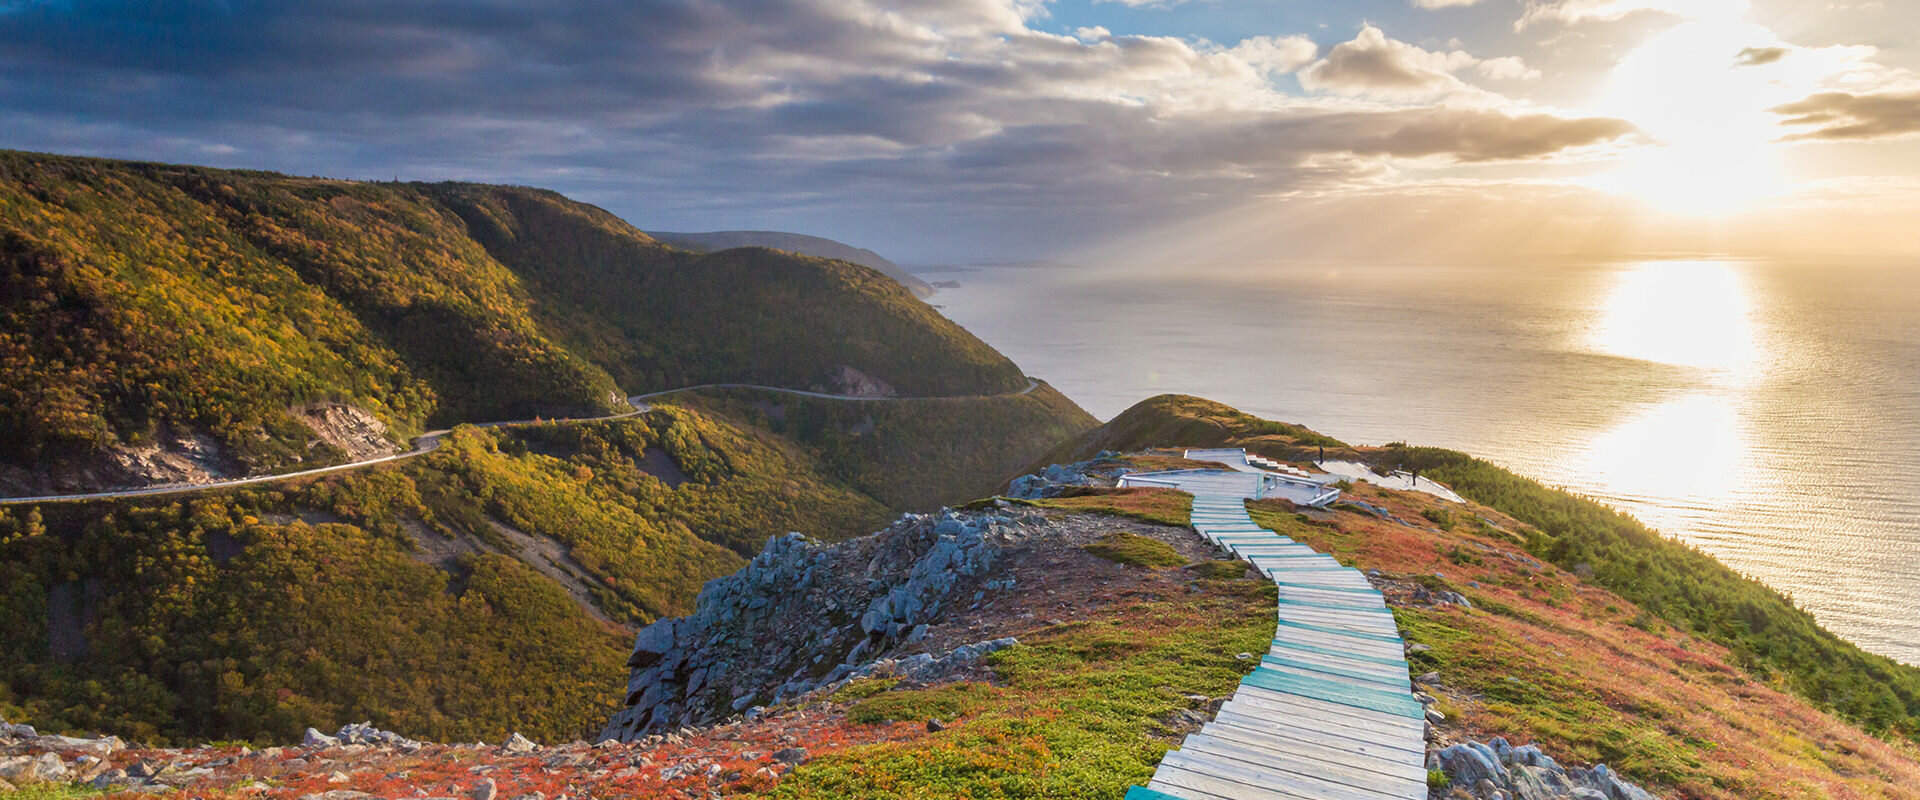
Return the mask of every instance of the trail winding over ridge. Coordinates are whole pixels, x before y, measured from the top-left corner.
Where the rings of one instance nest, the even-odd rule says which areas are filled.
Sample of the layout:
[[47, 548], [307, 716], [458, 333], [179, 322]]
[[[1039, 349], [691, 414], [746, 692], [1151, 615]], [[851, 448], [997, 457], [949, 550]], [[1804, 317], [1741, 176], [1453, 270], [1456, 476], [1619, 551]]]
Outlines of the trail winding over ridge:
[[[0, 505], [10, 505], [53, 502], [77, 502], [106, 499], [169, 495], [223, 489], [309, 477], [413, 458], [436, 450], [452, 429], [439, 429], [416, 436], [412, 450], [377, 458], [292, 472], [190, 484], [176, 484], [82, 493], [0, 498]], [[843, 395], [745, 383], [718, 383], [702, 384], [630, 396], [626, 400], [635, 410], [618, 414], [586, 418], [536, 419], [465, 423], [478, 428], [496, 428], [541, 424], [572, 424], [613, 421], [634, 417], [652, 411], [649, 399], [707, 389], [750, 389], [828, 400], [868, 402], [950, 399], [980, 399], [1028, 395], [1040, 386], [1040, 381], [1029, 376], [1027, 386], [1019, 391], [988, 395], [962, 395], [931, 397], [863, 396]]]
[[[1212, 720], [1165, 754], [1148, 785], [1130, 787], [1125, 800], [1424, 800], [1428, 795], [1425, 764], [1425, 708], [1413, 695], [1404, 643], [1391, 609], [1362, 572], [1253, 522], [1245, 504], [1253, 494], [1217, 486], [1198, 485], [1181, 489], [1192, 495], [1191, 526], [1213, 544], [1247, 562], [1276, 585], [1277, 627], [1270, 648]], [[1244, 466], [1247, 454], [1240, 449], [1186, 450], [1186, 458]]]

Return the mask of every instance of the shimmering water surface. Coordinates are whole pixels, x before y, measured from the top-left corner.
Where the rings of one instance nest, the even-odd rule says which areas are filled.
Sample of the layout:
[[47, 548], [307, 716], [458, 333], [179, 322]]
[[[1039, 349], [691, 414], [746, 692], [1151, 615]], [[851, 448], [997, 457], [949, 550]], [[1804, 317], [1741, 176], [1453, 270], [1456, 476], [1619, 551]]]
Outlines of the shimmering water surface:
[[1174, 268], [1145, 272], [1059, 267], [989, 267], [926, 275], [962, 282], [932, 299], [951, 317], [1103, 419], [1154, 393], [1197, 394], [1363, 444], [1400, 440], [1466, 450], [1532, 477], [1604, 500], [1788, 593], [1831, 629], [1872, 651], [1920, 664], [1920, 263], [1807, 263], [1669, 259], [1623, 263], [1484, 266], [1297, 264], [1237, 269]]

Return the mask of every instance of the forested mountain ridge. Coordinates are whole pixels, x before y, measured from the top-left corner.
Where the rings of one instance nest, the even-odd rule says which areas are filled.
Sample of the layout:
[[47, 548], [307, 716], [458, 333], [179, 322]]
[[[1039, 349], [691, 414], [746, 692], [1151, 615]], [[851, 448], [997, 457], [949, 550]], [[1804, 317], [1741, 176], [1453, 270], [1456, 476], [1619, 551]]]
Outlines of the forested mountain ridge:
[[0, 385], [0, 489], [48, 491], [278, 471], [388, 450], [420, 430], [459, 422], [602, 413], [625, 409], [624, 395], [714, 380], [922, 395], [976, 395], [1015, 391], [1025, 384], [1018, 368], [881, 274], [853, 265], [761, 249], [699, 254], [668, 248], [605, 211], [538, 189], [467, 184], [365, 183], [227, 170], [0, 152]]
[[734, 230], [735, 231], [689, 232], [649, 231], [649, 235], [670, 246], [706, 251], [748, 247], [767, 247], [805, 255], [842, 260], [872, 268], [896, 280], [918, 296], [927, 297], [934, 293], [934, 287], [878, 253], [830, 239], [803, 234], [776, 231]]

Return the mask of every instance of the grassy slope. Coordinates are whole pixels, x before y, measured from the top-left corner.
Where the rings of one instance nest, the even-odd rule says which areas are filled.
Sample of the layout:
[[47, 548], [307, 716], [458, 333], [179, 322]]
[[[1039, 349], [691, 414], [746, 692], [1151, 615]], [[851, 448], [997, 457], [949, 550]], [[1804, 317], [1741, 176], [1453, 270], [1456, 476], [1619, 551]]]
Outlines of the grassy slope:
[[1107, 423], [1060, 443], [1035, 462], [1028, 471], [1036, 471], [1049, 465], [1084, 461], [1104, 450], [1127, 452], [1156, 447], [1204, 448], [1226, 446], [1243, 447], [1255, 453], [1284, 460], [1300, 456], [1318, 446], [1334, 449], [1345, 449], [1345, 444], [1297, 425], [1264, 420], [1219, 403], [1187, 395], [1166, 394], [1141, 401]]
[[[1261, 648], [1272, 633], [1273, 589], [1258, 580], [1195, 580], [1187, 570], [1126, 567], [1084, 556], [1051, 576], [1083, 580], [1091, 594], [1066, 623], [1009, 611], [1006, 621], [1022, 643], [991, 656], [991, 679], [924, 687], [885, 677], [861, 679], [826, 699], [779, 705], [755, 721], [682, 733], [667, 741], [591, 748], [572, 746], [525, 754], [431, 746], [416, 754], [290, 750], [276, 757], [234, 758], [236, 747], [123, 753], [119, 763], [145, 758], [223, 765], [187, 791], [196, 797], [289, 800], [334, 790], [360, 791], [379, 797], [466, 795], [483, 777], [498, 782], [499, 795], [696, 798], [718, 795], [781, 798], [1118, 798], [1129, 784], [1145, 783], [1162, 755], [1206, 709], [1194, 696], [1220, 698], [1254, 665], [1235, 656]], [[792, 746], [805, 747], [811, 758], [789, 773], [772, 755]], [[938, 718], [948, 727], [930, 733], [929, 718]], [[348, 773], [344, 782], [329, 777], [336, 768]]]
[[982, 497], [1000, 489], [1005, 475], [1022, 467], [1055, 443], [1094, 428], [1097, 421], [1047, 384], [1028, 394], [989, 398], [949, 398], [877, 403], [851, 403], [782, 396], [746, 390], [711, 393], [687, 400], [781, 434], [815, 451], [829, 473], [898, 510], [923, 510]]
[[849, 264], [756, 249], [697, 254], [668, 249], [603, 211], [539, 190], [459, 184], [371, 184], [220, 170], [0, 152], [0, 336], [0, 465], [38, 470], [118, 444], [151, 442], [167, 426], [211, 432], [253, 472], [339, 457], [310, 449], [308, 432], [288, 410], [305, 403], [340, 402], [364, 408], [402, 433], [446, 423], [606, 411], [624, 406], [618, 395], [721, 379], [809, 387], [843, 364], [877, 377], [907, 394], [959, 395], [1013, 391], [1025, 384], [1017, 367], [876, 272]]
[[[1475, 607], [1398, 608], [1394, 614], [1407, 640], [1434, 648], [1411, 658], [1414, 673], [1438, 672], [1440, 685], [1426, 689], [1440, 698], [1448, 736], [1538, 743], [1554, 757], [1578, 763], [1605, 763], [1665, 796], [1727, 800], [1842, 797], [1920, 798], [1920, 751], [1908, 740], [1883, 741], [1814, 707], [1777, 676], [1769, 680], [1741, 668], [1736, 651], [1665, 623], [1637, 604], [1597, 584], [1531, 557], [1520, 543], [1520, 524], [1490, 507], [1461, 508], [1421, 494], [1388, 491], [1362, 485], [1353, 491], [1421, 527], [1404, 526], [1358, 512], [1339, 512], [1330, 521], [1306, 520], [1276, 503], [1252, 503], [1255, 520], [1361, 568], [1382, 570], [1388, 579], [1464, 593]], [[1426, 527], [1430, 513], [1446, 530]]]
[[[1595, 503], [1552, 490], [1454, 452], [1428, 449], [1341, 450], [1341, 456], [1406, 462], [1483, 504], [1475, 512], [1505, 521], [1509, 549], [1559, 566], [1531, 572], [1529, 594], [1550, 607], [1573, 596], [1588, 597], [1579, 625], [1556, 614], [1402, 613], [1403, 625], [1436, 640], [1436, 655], [1460, 667], [1466, 685], [1490, 697], [1524, 700], [1518, 713], [1492, 703], [1475, 718], [1486, 730], [1540, 738], [1559, 754], [1623, 764], [1641, 777], [1681, 788], [1686, 796], [1803, 796], [1850, 785], [1854, 791], [1882, 792], [1894, 776], [1913, 776], [1911, 738], [1890, 748], [1821, 711], [1876, 732], [1912, 737], [1920, 710], [1912, 702], [1920, 671], [1867, 653], [1825, 631], [1778, 593]], [[1106, 425], [1054, 450], [1055, 458], [1081, 458], [1103, 449], [1130, 450], [1158, 446], [1239, 446], [1277, 457], [1310, 452], [1315, 441], [1208, 401], [1165, 395], [1143, 402]], [[1263, 515], [1287, 534], [1333, 551], [1361, 566], [1444, 572], [1452, 585], [1486, 608], [1524, 608], [1512, 599], [1454, 581], [1463, 565], [1439, 560], [1431, 534], [1344, 512], [1339, 531]], [[1528, 695], [1505, 678], [1550, 675], [1553, 689]], [[1444, 511], [1418, 502], [1393, 498], [1403, 519], [1422, 521], [1421, 510]], [[1536, 644], [1548, 636], [1565, 643], [1553, 659], [1544, 656]], [[1455, 514], [1460, 523], [1447, 536], [1462, 536], [1479, 525], [1471, 516]], [[1590, 582], [1572, 577], [1575, 566], [1593, 570]], [[1779, 759], [1780, 770], [1757, 768], [1769, 759]], [[1361, 486], [1361, 494], [1384, 499], [1381, 491]], [[1628, 622], [1665, 633], [1644, 635]]]
[[[147, 739], [255, 738], [283, 742], [305, 728], [365, 719], [432, 739], [496, 738], [512, 727], [549, 740], [596, 731], [617, 701], [630, 627], [662, 615], [684, 614], [703, 581], [736, 570], [769, 534], [797, 529], [830, 538], [870, 531], [891, 515], [879, 503], [823, 476], [811, 455], [776, 436], [686, 409], [665, 408], [631, 421], [485, 431], [462, 428], [441, 450], [413, 462], [332, 476], [298, 485], [197, 496], [190, 500], [57, 505], [0, 511], [0, 705], [47, 730], [104, 730]], [[556, 545], [599, 618], [530, 566], [546, 566], [546, 557], [506, 539], [500, 524]], [[666, 452], [691, 480], [674, 489], [643, 471], [645, 450]], [[49, 628], [83, 630], [88, 652], [55, 657]], [[466, 554], [445, 565], [416, 548], [416, 536]]]
[[1873, 730], [1920, 740], [1920, 670], [1863, 651], [1820, 627], [1813, 617], [1764, 584], [1735, 573], [1706, 554], [1658, 534], [1630, 517], [1589, 500], [1546, 488], [1461, 453], [1430, 448], [1396, 448], [1389, 458], [1453, 486], [1463, 495], [1486, 503], [1533, 527], [1528, 550], [1568, 570], [1583, 565], [1592, 570], [1595, 582], [1627, 597], [1666, 622], [1731, 647], [1735, 661], [1758, 678], [1775, 679], [1797, 693]]
[[[1147, 783], [1163, 752], [1178, 741], [1164, 726], [1170, 716], [1191, 706], [1183, 695], [1223, 696], [1230, 693], [1252, 663], [1235, 659], [1236, 653], [1262, 650], [1271, 636], [1272, 587], [1257, 581], [1208, 581], [1192, 594], [1177, 588], [1180, 582], [1140, 590], [1136, 601], [1114, 607], [1096, 619], [1057, 625], [1021, 638], [1022, 644], [991, 658], [999, 684], [972, 683], [890, 691], [862, 699], [859, 682], [840, 698], [852, 703], [848, 716], [855, 726], [937, 717], [957, 723], [949, 730], [831, 752], [791, 773], [766, 793], [775, 798], [1014, 797], [1043, 798], [1119, 797], [1129, 785]], [[1185, 596], [1164, 597], [1168, 589]]]

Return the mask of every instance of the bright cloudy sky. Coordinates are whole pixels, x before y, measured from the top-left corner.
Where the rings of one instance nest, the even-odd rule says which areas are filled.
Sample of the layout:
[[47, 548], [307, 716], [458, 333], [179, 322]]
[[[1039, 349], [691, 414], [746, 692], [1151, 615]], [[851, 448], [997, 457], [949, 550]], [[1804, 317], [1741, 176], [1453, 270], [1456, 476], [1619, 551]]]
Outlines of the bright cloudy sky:
[[457, 2], [372, 0], [97, 2], [90, 0], [0, 0], [0, 147], [383, 179], [465, 179], [542, 185], [606, 207], [645, 229], [773, 228], [837, 237], [914, 263], [1037, 258], [1258, 258], [1279, 254], [1594, 253], [1677, 250], [1807, 254], [1920, 250], [1920, 4], [1909, 0], [591, 0]]

